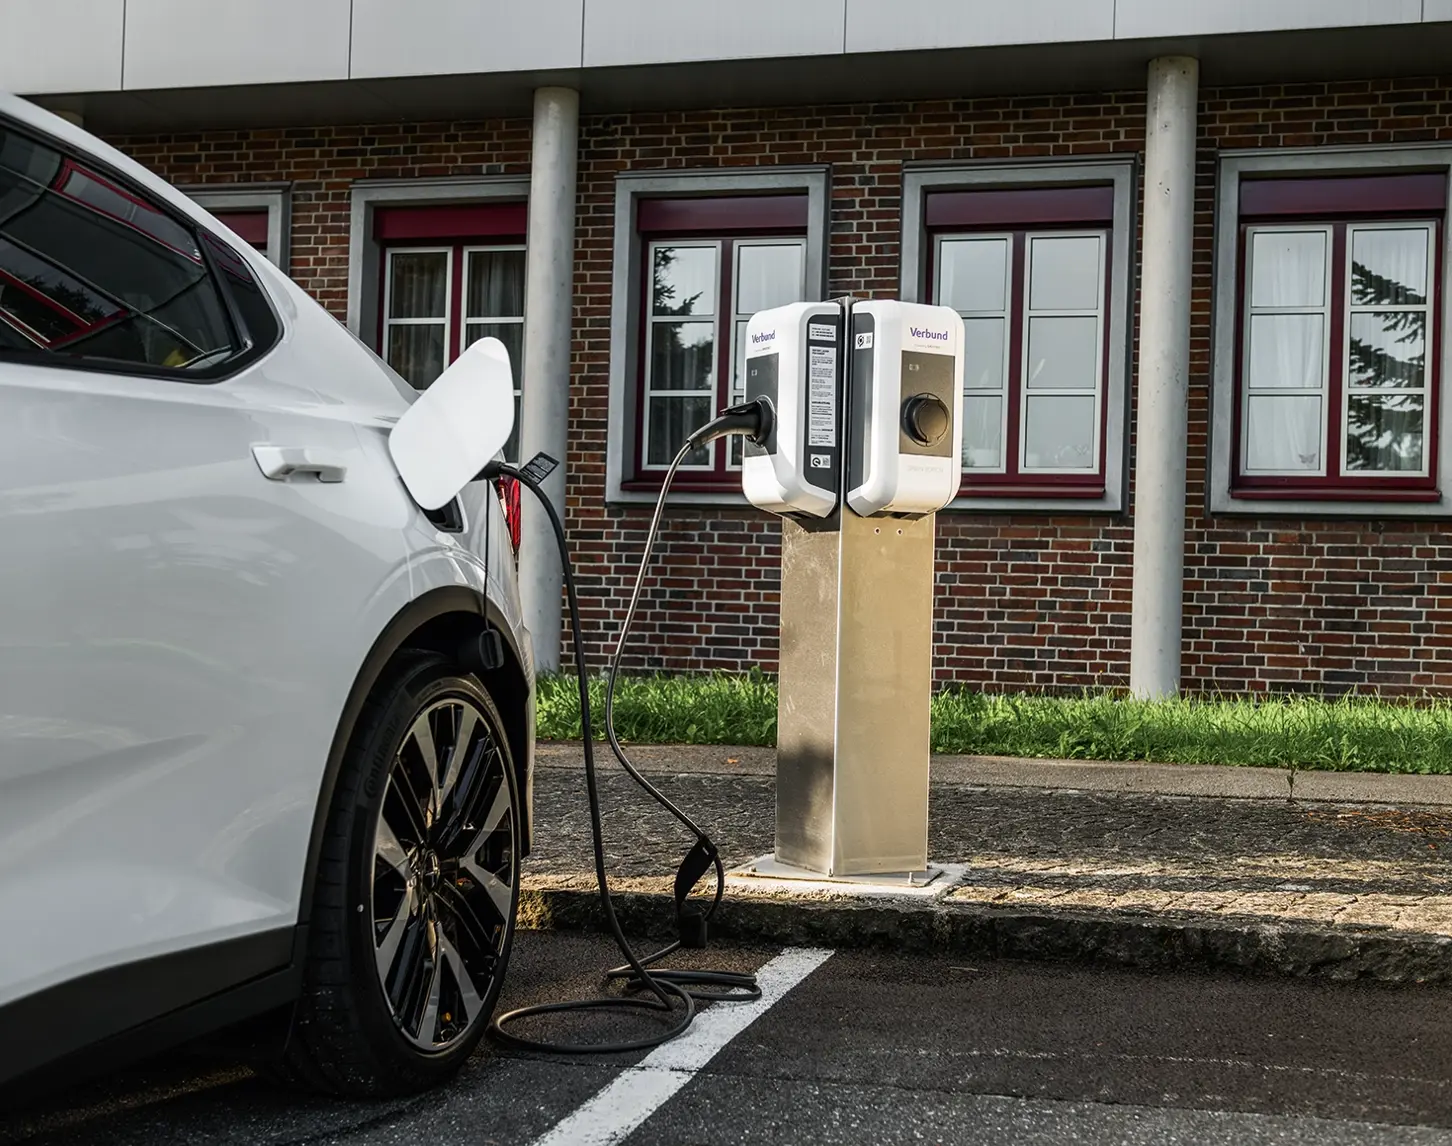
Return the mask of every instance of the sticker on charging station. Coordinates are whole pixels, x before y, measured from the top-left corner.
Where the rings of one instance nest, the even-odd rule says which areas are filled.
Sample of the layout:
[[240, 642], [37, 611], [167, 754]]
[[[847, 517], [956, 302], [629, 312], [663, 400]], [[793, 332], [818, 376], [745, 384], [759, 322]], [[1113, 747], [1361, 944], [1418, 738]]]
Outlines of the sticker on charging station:
[[808, 341], [835, 343], [837, 335], [836, 327], [830, 324], [810, 323], [808, 327]]
[[823, 347], [811, 346], [809, 350], [808, 387], [808, 446], [836, 447], [836, 409], [837, 353], [835, 347]]

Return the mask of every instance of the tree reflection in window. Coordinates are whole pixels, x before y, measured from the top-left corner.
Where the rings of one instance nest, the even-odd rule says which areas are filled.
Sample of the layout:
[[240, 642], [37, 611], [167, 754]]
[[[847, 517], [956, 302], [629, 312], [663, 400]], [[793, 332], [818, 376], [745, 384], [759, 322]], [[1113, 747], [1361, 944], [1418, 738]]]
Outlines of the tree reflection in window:
[[1398, 281], [1353, 258], [1351, 263], [1344, 470], [1367, 472], [1419, 472], [1423, 470], [1428, 377], [1427, 368], [1428, 300], [1424, 286]]
[[[652, 282], [648, 356], [645, 452], [647, 465], [667, 466], [688, 434], [711, 417], [716, 385], [716, 303], [720, 251], [716, 243], [655, 244], [651, 250]], [[691, 452], [682, 463], [688, 467], [707, 467], [713, 464], [715, 446]]]

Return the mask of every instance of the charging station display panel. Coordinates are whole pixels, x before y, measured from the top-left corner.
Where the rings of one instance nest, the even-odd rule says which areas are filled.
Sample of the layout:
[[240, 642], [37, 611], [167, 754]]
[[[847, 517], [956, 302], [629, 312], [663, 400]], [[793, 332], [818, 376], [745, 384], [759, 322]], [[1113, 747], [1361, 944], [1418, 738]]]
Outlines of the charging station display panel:
[[807, 324], [805, 373], [807, 417], [803, 432], [802, 453], [806, 460], [805, 481], [835, 496], [840, 486], [842, 453], [840, 440], [841, 338], [842, 320], [840, 314], [813, 316]]
[[743, 459], [743, 491], [753, 504], [779, 514], [827, 518], [838, 505], [843, 471], [842, 426], [843, 400], [842, 307], [835, 303], [798, 303], [755, 314], [748, 323], [745, 369], [746, 398], [770, 400], [775, 417], [771, 434], [763, 445], [746, 444]]

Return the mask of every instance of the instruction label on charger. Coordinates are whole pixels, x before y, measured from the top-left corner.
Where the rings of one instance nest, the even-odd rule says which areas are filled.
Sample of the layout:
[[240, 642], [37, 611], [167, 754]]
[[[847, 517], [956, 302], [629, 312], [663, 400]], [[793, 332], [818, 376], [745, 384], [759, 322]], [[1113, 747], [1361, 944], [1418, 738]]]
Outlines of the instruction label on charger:
[[808, 446], [836, 447], [836, 412], [837, 352], [835, 347], [811, 346], [809, 350], [808, 367]]
[[811, 323], [808, 327], [808, 337], [810, 341], [821, 341], [835, 343], [837, 335], [836, 327], [830, 324]]

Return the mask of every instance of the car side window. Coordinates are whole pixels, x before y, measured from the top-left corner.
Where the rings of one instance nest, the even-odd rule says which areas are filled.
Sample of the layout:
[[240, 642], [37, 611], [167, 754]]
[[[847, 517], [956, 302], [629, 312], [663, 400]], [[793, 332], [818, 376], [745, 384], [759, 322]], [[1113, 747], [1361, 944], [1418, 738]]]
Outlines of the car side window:
[[200, 382], [228, 374], [269, 348], [279, 335], [277, 320], [245, 260], [220, 241], [161, 208], [114, 177], [0, 123], [0, 357], [77, 367], [175, 375]]

